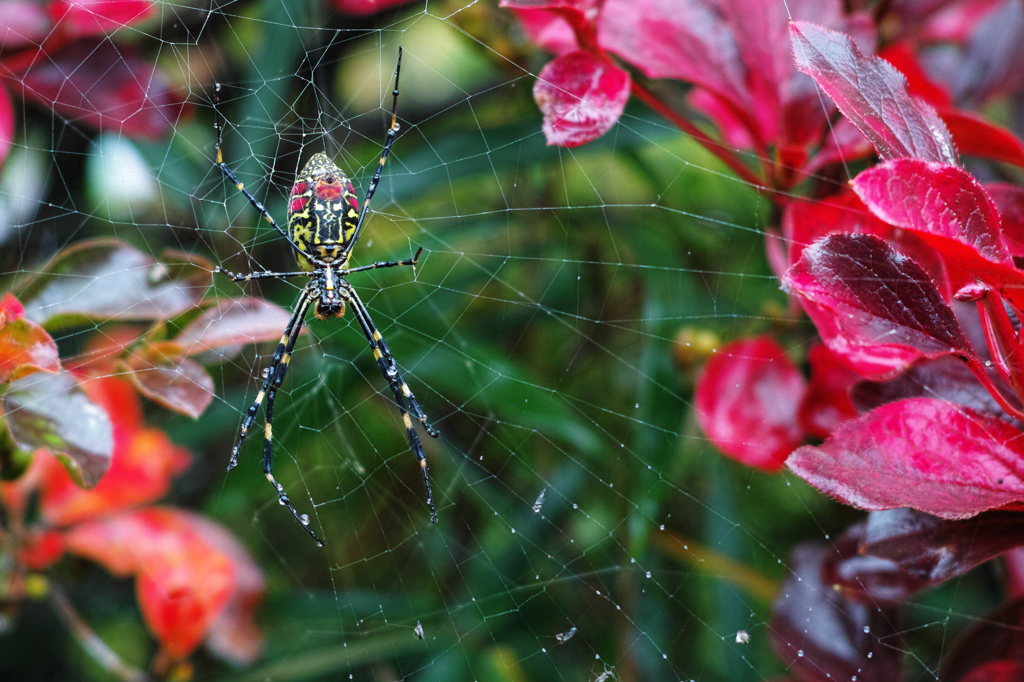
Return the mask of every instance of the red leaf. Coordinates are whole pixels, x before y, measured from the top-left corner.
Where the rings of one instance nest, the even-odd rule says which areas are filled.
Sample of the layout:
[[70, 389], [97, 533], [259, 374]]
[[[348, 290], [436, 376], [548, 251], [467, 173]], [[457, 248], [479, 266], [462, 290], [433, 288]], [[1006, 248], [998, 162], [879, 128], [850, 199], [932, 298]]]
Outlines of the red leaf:
[[[240, 548], [223, 549], [213, 542], [218, 537], [208, 531], [211, 522], [193, 513], [172, 509], [152, 508], [120, 515], [107, 520], [79, 525], [67, 533], [68, 550], [99, 562], [116, 575], [135, 575], [138, 598], [144, 619], [169, 656], [178, 659], [188, 656], [208, 634], [212, 626], [221, 618], [238, 589], [240, 567], [236, 557]], [[251, 562], [243, 570], [252, 571]]]
[[735, 341], [722, 348], [707, 364], [698, 380], [695, 392], [695, 412], [703, 431], [719, 450], [743, 464], [768, 472], [778, 471], [789, 453], [802, 441], [802, 433], [797, 420], [797, 410], [805, 391], [804, 380], [783, 349], [767, 336]]
[[973, 356], [973, 351], [950, 309], [924, 271], [914, 260], [896, 252], [883, 240], [869, 234], [836, 234], [818, 241], [804, 251], [799, 262], [793, 265], [783, 278], [783, 283], [817, 306], [816, 310], [808, 309], [829, 347], [862, 375], [871, 376], [870, 367], [862, 367], [865, 358], [850, 356], [851, 347], [878, 357], [883, 367], [889, 360], [909, 362], [917, 356], [936, 357], [949, 353], [964, 356]]
[[631, 80], [628, 73], [608, 62], [600, 60], [588, 52], [579, 50], [558, 57], [543, 68], [533, 89], [534, 97], [544, 116], [543, 129], [549, 145], [573, 147], [587, 143], [603, 135], [619, 120], [629, 96]]
[[1024, 678], [1024, 661], [1009, 659], [997, 661], [991, 661], [973, 669], [962, 677], [958, 678], [958, 682], [1018, 682]]
[[816, 487], [844, 503], [861, 509], [876, 510], [908, 507], [948, 519], [969, 518], [983, 511], [1024, 500], [1024, 441], [1019, 430], [1003, 421], [941, 400], [918, 398], [888, 404], [842, 426], [820, 447], [805, 446], [795, 451], [785, 463], [790, 469]]
[[24, 318], [24, 309], [14, 296], [8, 293], [0, 302], [0, 384], [5, 384], [38, 371], [57, 373], [61, 368], [58, 350], [54, 341], [42, 328]]
[[861, 682], [892, 682], [900, 679], [901, 648], [898, 637], [899, 611], [884, 605], [868, 605], [846, 599], [824, 579], [827, 562], [838, 558], [835, 549], [804, 544], [795, 549], [788, 563], [792, 572], [780, 590], [772, 608], [770, 631], [773, 645], [780, 657], [800, 679], [806, 682], [830, 680], [857, 680]]
[[186, 469], [190, 462], [188, 451], [174, 445], [163, 431], [138, 427], [141, 411], [137, 396], [126, 381], [111, 377], [86, 381], [82, 386], [95, 402], [101, 404], [114, 422], [114, 445], [110, 467], [103, 479], [91, 490], [82, 490], [74, 485], [64, 470], [55, 466], [52, 459], [36, 455], [43, 472], [40, 477], [41, 513], [51, 526], [65, 526], [159, 499], [168, 492], [172, 478]]
[[578, 49], [579, 46], [571, 23], [558, 13], [545, 9], [526, 9], [515, 6], [507, 0], [503, 0], [499, 6], [511, 8], [517, 17], [529, 41], [534, 44], [556, 55], [560, 55]]
[[28, 452], [44, 449], [58, 458], [61, 464], [74, 479], [74, 485], [86, 487], [96, 486], [108, 471], [114, 447], [112, 427], [106, 412], [90, 400], [74, 378], [67, 371], [56, 374], [38, 373], [12, 383], [0, 399], [0, 407], [6, 414], [10, 436], [19, 448]]
[[30, 45], [40, 45], [50, 32], [51, 28], [44, 4], [36, 0], [1, 0], [0, 5], [0, 43], [5, 51], [12, 52], [20, 48]]
[[213, 380], [201, 365], [183, 356], [179, 345], [173, 342], [166, 342], [162, 344], [153, 344], [136, 352], [127, 361], [129, 372], [128, 377], [142, 394], [167, 408], [196, 419], [202, 414], [213, 399], [214, 389]]
[[[954, 643], [950, 652], [944, 657], [937, 678], [943, 680], [952, 680], [963, 682], [970, 678], [972, 682], [1004, 682], [998, 677], [965, 678], [980, 666], [990, 666], [993, 662], [1012, 660], [1019, 665], [1024, 664], [1024, 622], [1024, 599], [1016, 599], [998, 609], [979, 618], [973, 628]], [[1005, 681], [1022, 679], [1018, 676]]]
[[1008, 183], [987, 183], [984, 188], [996, 207], [1000, 216], [1002, 242], [1013, 257], [1024, 257], [1024, 189]]
[[930, 106], [911, 97], [907, 90], [906, 79], [892, 66], [878, 57], [864, 57], [849, 36], [803, 22], [795, 22], [789, 27], [797, 68], [814, 78], [825, 93], [829, 95], [841, 111], [874, 145], [880, 157], [884, 159], [910, 157], [956, 165], [959, 161], [953, 142], [942, 121]]
[[72, 38], [94, 35], [108, 35], [120, 28], [142, 22], [156, 15], [156, 4], [150, 0], [56, 0], [49, 5], [49, 14], [57, 30]]
[[1024, 167], [1024, 144], [1014, 133], [991, 122], [976, 113], [950, 108], [941, 108], [939, 112], [960, 152], [966, 155], [980, 157]]
[[207, 351], [216, 351], [223, 360], [232, 357], [243, 345], [279, 339], [290, 317], [289, 311], [262, 299], [250, 298], [220, 299], [215, 305], [205, 310], [176, 337], [175, 342], [182, 347], [187, 355], [193, 355]]
[[98, 129], [153, 138], [169, 133], [182, 115], [185, 99], [172, 86], [154, 64], [139, 57], [131, 46], [115, 45], [109, 41], [95, 42], [82, 40], [74, 43], [53, 54], [39, 52], [9, 66], [26, 95], [35, 99], [70, 121], [80, 121]]
[[857, 417], [857, 411], [850, 397], [850, 388], [861, 378], [849, 369], [845, 364], [824, 345], [819, 344], [810, 349], [809, 358], [812, 373], [808, 388], [800, 407], [798, 416], [801, 427], [808, 435], [825, 438], [844, 422]]
[[933, 106], [940, 107], [947, 107], [952, 105], [952, 98], [943, 86], [933, 81], [923, 68], [916, 55], [906, 41], [887, 46], [877, 55], [896, 68], [907, 79], [907, 88], [909, 93], [924, 100]]
[[205, 261], [174, 252], [164, 254], [162, 263], [117, 239], [97, 239], [78, 242], [58, 253], [23, 290], [27, 318], [43, 324], [59, 324], [101, 319], [168, 319], [194, 307], [202, 298], [210, 283], [209, 273], [214, 268]]
[[917, 232], [923, 237], [935, 235], [956, 241], [971, 248], [987, 260], [997, 263], [1012, 264], [1011, 258], [1000, 240], [998, 212], [982, 186], [971, 174], [957, 167], [913, 159], [897, 159], [863, 171], [852, 182], [853, 188], [872, 212], [882, 220], [892, 225]]

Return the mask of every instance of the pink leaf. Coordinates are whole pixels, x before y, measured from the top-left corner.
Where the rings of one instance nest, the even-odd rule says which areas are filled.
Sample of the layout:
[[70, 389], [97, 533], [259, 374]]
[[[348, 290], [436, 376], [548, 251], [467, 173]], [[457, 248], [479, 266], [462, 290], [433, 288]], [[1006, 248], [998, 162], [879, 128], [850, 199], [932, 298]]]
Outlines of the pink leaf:
[[154, 64], [139, 57], [131, 46], [115, 45], [110, 42], [79, 41], [51, 55], [41, 51], [9, 66], [23, 86], [24, 93], [71, 121], [81, 121], [96, 128], [153, 138], [169, 132], [181, 116], [184, 106], [184, 98], [173, 90], [169, 82]]
[[558, 57], [543, 68], [533, 89], [534, 97], [544, 116], [543, 129], [549, 145], [573, 147], [587, 143], [603, 135], [619, 120], [629, 96], [631, 80], [628, 73], [608, 62], [602, 61], [589, 52], [579, 50]]
[[628, 61], [650, 78], [674, 78], [697, 84], [724, 98], [741, 114], [754, 112], [746, 83], [747, 73], [736, 38], [716, 0], [608, 0], [604, 6], [599, 23], [598, 34], [601, 46]]
[[695, 412], [702, 429], [717, 448], [743, 464], [768, 472], [779, 470], [788, 454], [802, 441], [802, 433], [797, 421], [797, 410], [805, 391], [804, 379], [783, 349], [767, 336], [735, 341], [722, 348], [707, 364], [698, 381], [695, 393]]
[[0, 5], [0, 44], [4, 51], [13, 51], [29, 45], [40, 45], [50, 32], [51, 28], [44, 4], [36, 0], [1, 0]]
[[122, 27], [139, 23], [156, 15], [156, 4], [150, 0], [56, 0], [49, 6], [49, 12], [56, 29], [73, 38], [92, 35], [107, 35]]
[[1024, 143], [1012, 132], [994, 124], [978, 114], [952, 108], [942, 108], [939, 112], [960, 152], [965, 155], [986, 158], [1015, 165], [1024, 168]]
[[512, 9], [530, 42], [556, 55], [561, 55], [579, 48], [577, 39], [571, 23], [558, 13], [545, 9], [518, 9], [505, 0], [500, 5]]
[[803, 22], [795, 22], [789, 27], [797, 68], [814, 78], [825, 93], [829, 95], [843, 113], [874, 145], [880, 157], [887, 159], [910, 157], [956, 165], [959, 161], [952, 139], [942, 121], [931, 107], [915, 99], [908, 93], [906, 79], [892, 66], [878, 57], [864, 57], [848, 35]]
[[14, 106], [9, 94], [4, 88], [0, 87], [0, 165], [1, 167], [9, 151], [15, 135], [15, 117]]
[[128, 358], [128, 377], [142, 394], [167, 408], [196, 419], [203, 413], [213, 399], [214, 391], [213, 380], [204, 368], [193, 360], [172, 355], [166, 357], [151, 347], [140, 349]]
[[[821, 308], [820, 312], [830, 316], [832, 324], [822, 336], [833, 351], [843, 356], [848, 344], [869, 350], [890, 349], [907, 353], [909, 361], [917, 354], [926, 357], [937, 357], [948, 353], [964, 357], [973, 356], [973, 352], [951, 310], [925, 272], [914, 260], [896, 252], [883, 240], [868, 234], [835, 234], [820, 240], [804, 251], [799, 262], [793, 265], [784, 277], [784, 284]], [[834, 344], [837, 336], [843, 344]]]
[[1001, 420], [938, 399], [918, 398], [888, 404], [842, 426], [820, 447], [806, 446], [795, 451], [785, 463], [793, 472], [816, 487], [844, 503], [861, 509], [874, 510], [908, 507], [947, 519], [965, 519], [984, 511], [1024, 500], [1024, 441], [1019, 430]]

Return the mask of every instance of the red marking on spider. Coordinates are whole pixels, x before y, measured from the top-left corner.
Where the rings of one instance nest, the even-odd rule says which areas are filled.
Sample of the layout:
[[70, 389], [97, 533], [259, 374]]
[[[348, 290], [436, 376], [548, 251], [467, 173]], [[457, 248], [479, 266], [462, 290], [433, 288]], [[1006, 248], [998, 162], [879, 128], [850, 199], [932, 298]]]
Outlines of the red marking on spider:
[[340, 185], [336, 183], [327, 183], [322, 181], [317, 183], [315, 192], [316, 196], [322, 200], [330, 202], [338, 200], [342, 193], [342, 189]]
[[307, 182], [295, 182], [291, 191], [292, 196], [303, 194], [307, 191], [309, 186]]
[[308, 201], [308, 197], [295, 197], [290, 200], [289, 205], [289, 213], [293, 214], [298, 212], [302, 210], [306, 205]]

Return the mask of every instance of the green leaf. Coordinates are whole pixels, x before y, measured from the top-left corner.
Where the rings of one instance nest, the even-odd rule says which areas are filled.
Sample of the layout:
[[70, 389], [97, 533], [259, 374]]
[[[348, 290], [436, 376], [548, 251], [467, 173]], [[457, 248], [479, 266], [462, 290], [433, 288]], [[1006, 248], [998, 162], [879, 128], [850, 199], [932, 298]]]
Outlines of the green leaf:
[[30, 452], [42, 448], [57, 456], [77, 484], [83, 487], [94, 487], [110, 467], [113, 448], [113, 432], [111, 423], [105, 411], [90, 401], [75, 379], [67, 371], [56, 374], [38, 373], [11, 383], [0, 404], [7, 417], [11, 437], [20, 449]]

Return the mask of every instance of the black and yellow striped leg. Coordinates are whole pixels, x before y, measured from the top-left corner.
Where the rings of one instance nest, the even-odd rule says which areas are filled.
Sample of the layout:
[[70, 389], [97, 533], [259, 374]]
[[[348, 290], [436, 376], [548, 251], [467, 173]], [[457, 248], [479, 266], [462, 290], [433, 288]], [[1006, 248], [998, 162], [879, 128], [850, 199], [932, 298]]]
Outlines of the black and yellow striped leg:
[[221, 87], [220, 83], [215, 83], [214, 92], [215, 126], [217, 135], [216, 152], [216, 160], [215, 164], [246, 198], [265, 220], [273, 226], [280, 234], [286, 238], [290, 246], [298, 253], [311, 260], [311, 256], [290, 239], [286, 231], [278, 225], [262, 203], [248, 190], [223, 160], [222, 135], [224, 124], [223, 117], [220, 111], [220, 95]]
[[401, 266], [415, 266], [423, 249], [420, 246], [413, 258], [401, 261], [381, 262], [375, 262], [369, 265], [359, 267], [350, 269], [346, 269], [339, 272], [339, 276], [346, 277], [353, 273], [382, 268], [387, 268]]
[[311, 301], [308, 291], [303, 289], [296, 307], [288, 323], [275, 352], [263, 382], [254, 402], [248, 409], [232, 450], [227, 470], [232, 470], [238, 463], [238, 455], [243, 442], [266, 395], [267, 390], [275, 376], [279, 365], [294, 347], [293, 332], [308, 308]]
[[372, 198], [378, 186], [386, 160], [395, 141], [399, 127], [397, 120], [397, 104], [399, 93], [399, 81], [401, 62], [403, 50], [399, 46], [399, 53], [395, 73], [395, 84], [393, 92], [392, 120], [386, 135], [386, 141], [380, 157], [379, 163], [368, 187], [366, 196], [362, 205], [356, 226], [352, 236], [345, 248], [344, 253], [339, 257], [340, 262], [346, 262], [352, 250], [360, 237]]
[[430, 512], [432, 524], [438, 522], [427, 463], [420, 439], [414, 429], [406, 407], [406, 400], [412, 411], [428, 434], [436, 438], [440, 435], [428, 422], [414, 395], [403, 378], [386, 343], [372, 321], [364, 304], [350, 287], [346, 287], [343, 291], [370, 345], [381, 372], [391, 388], [405, 427], [411, 448], [421, 468], [427, 492], [427, 502]]
[[293, 349], [302, 326], [304, 315], [311, 302], [311, 298], [307, 296], [298, 307], [299, 314], [295, 321], [294, 327], [290, 332], [286, 349], [275, 370], [271, 371], [266, 378], [271, 379], [267, 393], [267, 401], [265, 423], [265, 433], [263, 455], [263, 470], [266, 478], [274, 488], [278, 496], [279, 503], [287, 508], [307, 533], [321, 548], [324, 543], [309, 527], [310, 521], [309, 516], [305, 514], [300, 514], [292, 504], [282, 484], [277, 481], [272, 472], [273, 460], [272, 428], [274, 403], [276, 398], [276, 392], [283, 382], [290, 362], [290, 354]]

